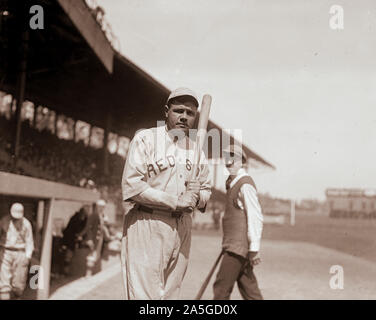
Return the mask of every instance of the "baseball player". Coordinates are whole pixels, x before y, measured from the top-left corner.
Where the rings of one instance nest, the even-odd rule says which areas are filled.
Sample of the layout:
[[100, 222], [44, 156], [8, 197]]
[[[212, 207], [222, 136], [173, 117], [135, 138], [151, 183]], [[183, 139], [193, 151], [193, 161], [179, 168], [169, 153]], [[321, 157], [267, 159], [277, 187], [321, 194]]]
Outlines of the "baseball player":
[[260, 263], [259, 251], [263, 224], [263, 217], [257, 195], [256, 187], [252, 179], [245, 170], [246, 156], [240, 145], [230, 145], [223, 153], [225, 160], [226, 167], [230, 173], [226, 183], [227, 194], [226, 203], [226, 207], [222, 222], [223, 230], [223, 242], [222, 247], [224, 251], [223, 258], [213, 287], [215, 300], [229, 300], [235, 282], [237, 282], [240, 293], [245, 300], [259, 300], [263, 299], [252, 267]]
[[189, 129], [193, 127], [199, 105], [198, 100], [194, 92], [187, 88], [179, 88], [171, 92], [165, 106], [166, 125], [143, 130], [137, 133], [130, 144], [124, 169], [122, 181], [123, 200], [134, 202], [134, 206], [125, 217], [121, 252], [123, 277], [126, 299], [177, 299], [182, 281], [187, 268], [190, 248], [192, 219], [191, 212], [195, 207], [204, 212], [207, 202], [211, 194], [208, 165], [204, 153], [202, 152], [199, 165], [198, 176], [190, 179], [193, 165], [195, 142], [188, 138]]
[[29, 263], [31, 259], [34, 248], [33, 236], [31, 223], [24, 217], [24, 208], [22, 204], [18, 203], [14, 203], [11, 207], [10, 214], [4, 217], [0, 220], [0, 300], [8, 300], [14, 297], [19, 298], [25, 289]]

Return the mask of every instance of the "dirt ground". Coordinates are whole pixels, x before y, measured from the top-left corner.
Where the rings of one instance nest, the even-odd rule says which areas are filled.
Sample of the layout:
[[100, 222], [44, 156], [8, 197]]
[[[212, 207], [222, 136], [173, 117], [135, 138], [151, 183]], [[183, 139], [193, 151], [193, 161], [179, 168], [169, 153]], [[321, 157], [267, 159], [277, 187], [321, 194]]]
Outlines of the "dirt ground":
[[[347, 253], [304, 241], [276, 240], [264, 239], [261, 246], [262, 263], [254, 269], [258, 279], [260, 287], [265, 299], [376, 299], [376, 270], [374, 262]], [[187, 273], [182, 286], [181, 299], [189, 300], [194, 298], [220, 251], [221, 241], [220, 233], [216, 232], [207, 235], [194, 233], [192, 243], [190, 261]], [[120, 273], [81, 297], [81, 299], [121, 299], [123, 294]], [[344, 279], [344, 289], [331, 289], [329, 283], [334, 274], [330, 273], [331, 266], [337, 266], [343, 267]], [[213, 277], [202, 299], [212, 299], [212, 289]], [[231, 299], [241, 299], [236, 285]]]

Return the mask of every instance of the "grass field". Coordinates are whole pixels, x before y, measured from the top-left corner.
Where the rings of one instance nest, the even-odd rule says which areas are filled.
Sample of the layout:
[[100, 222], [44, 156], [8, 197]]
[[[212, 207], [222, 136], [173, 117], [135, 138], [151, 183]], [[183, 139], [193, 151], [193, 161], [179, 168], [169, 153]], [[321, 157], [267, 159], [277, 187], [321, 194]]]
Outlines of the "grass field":
[[[376, 262], [376, 220], [354, 219], [336, 219], [321, 215], [297, 215], [295, 227], [288, 224], [280, 225], [264, 224], [262, 239], [275, 240], [294, 241], [307, 242], [332, 249], [374, 262]], [[195, 230], [194, 234], [210, 235], [215, 236], [221, 235], [221, 231], [207, 230]]]

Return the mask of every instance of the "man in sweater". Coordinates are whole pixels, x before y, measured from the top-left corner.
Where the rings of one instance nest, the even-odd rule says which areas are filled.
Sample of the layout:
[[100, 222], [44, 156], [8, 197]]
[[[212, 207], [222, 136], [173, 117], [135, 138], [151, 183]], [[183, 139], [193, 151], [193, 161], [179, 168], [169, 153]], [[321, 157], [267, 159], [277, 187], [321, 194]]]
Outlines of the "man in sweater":
[[213, 287], [214, 291], [214, 300], [229, 300], [235, 282], [238, 283], [239, 290], [244, 300], [259, 300], [263, 299], [255, 276], [253, 271], [253, 267], [261, 262], [259, 255], [260, 243], [263, 224], [263, 218], [260, 205], [257, 196], [256, 187], [253, 180], [246, 172], [246, 156], [240, 145], [230, 145], [223, 153], [226, 167], [230, 174], [226, 182], [227, 195], [225, 212], [222, 223], [223, 227], [223, 246], [224, 255]]

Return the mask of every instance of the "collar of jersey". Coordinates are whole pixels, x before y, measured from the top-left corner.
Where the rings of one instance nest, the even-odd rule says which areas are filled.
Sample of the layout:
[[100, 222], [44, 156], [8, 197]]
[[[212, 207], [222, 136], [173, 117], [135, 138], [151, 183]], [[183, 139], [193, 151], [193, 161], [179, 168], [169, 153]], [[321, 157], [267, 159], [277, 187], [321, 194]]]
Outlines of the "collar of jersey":
[[230, 188], [232, 188], [239, 180], [241, 178], [248, 175], [245, 169], [244, 168], [240, 168], [237, 173], [235, 178], [234, 178], [230, 184]]
[[[186, 136], [185, 135], [184, 139], [183, 139], [179, 141], [176, 142], [179, 144], [180, 144], [184, 143], [188, 141], [189, 143], [189, 147], [192, 148], [193, 148], [193, 141]], [[173, 142], [173, 138], [172, 140], [170, 133], [169, 135], [169, 131], [166, 124], [164, 127], [166, 129], [164, 130], [169, 139]]]

